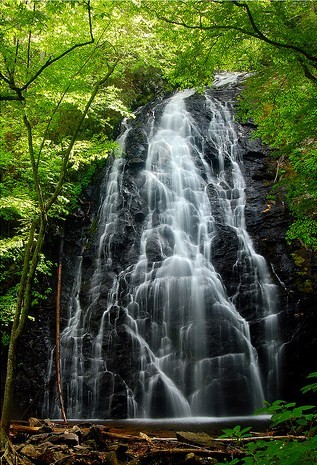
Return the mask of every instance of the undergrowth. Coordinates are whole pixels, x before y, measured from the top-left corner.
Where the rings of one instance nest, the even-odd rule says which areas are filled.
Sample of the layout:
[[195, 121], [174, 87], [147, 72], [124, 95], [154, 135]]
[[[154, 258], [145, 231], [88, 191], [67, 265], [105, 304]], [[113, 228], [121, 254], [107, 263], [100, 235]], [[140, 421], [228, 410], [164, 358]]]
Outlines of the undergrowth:
[[[254, 441], [243, 441], [243, 439], [251, 436], [249, 427], [243, 428], [236, 426], [232, 429], [225, 429], [222, 438], [231, 438], [235, 440], [239, 447], [239, 458], [233, 458], [218, 465], [232, 464], [247, 465], [312, 465], [317, 463], [317, 411], [316, 406], [312, 405], [297, 406], [295, 402], [287, 402], [280, 400], [270, 403], [266, 403], [265, 407], [254, 413], [257, 414], [267, 414], [271, 415], [271, 423], [270, 428], [274, 433], [266, 439], [258, 439], [254, 438]], [[313, 392], [317, 392], [317, 381], [305, 386], [301, 389], [302, 393]], [[309, 379], [317, 379], [317, 371], [308, 376]]]

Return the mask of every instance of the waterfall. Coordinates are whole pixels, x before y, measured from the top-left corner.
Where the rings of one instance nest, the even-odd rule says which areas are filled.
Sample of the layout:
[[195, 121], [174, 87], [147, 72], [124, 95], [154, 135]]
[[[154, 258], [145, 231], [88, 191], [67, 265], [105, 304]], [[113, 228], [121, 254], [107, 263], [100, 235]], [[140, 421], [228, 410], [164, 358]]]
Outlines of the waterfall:
[[[239, 148], [237, 131], [230, 102], [225, 102], [209, 91], [199, 100], [209, 122], [203, 129], [187, 108], [187, 102], [194, 97], [194, 91], [187, 90], [177, 93], [150, 111], [141, 132], [138, 124], [127, 128], [121, 138], [122, 156], [114, 161], [102, 186], [102, 200], [99, 210], [93, 274], [88, 284], [83, 285], [84, 275], [82, 263], [85, 252], [85, 242], [75, 265], [77, 271], [68, 305], [68, 321], [61, 335], [61, 362], [64, 400], [68, 418], [149, 418], [203, 416], [218, 416], [253, 413], [267, 399], [275, 398], [278, 387], [278, 362], [281, 343], [278, 328], [278, 290], [271, 277], [269, 267], [264, 258], [257, 253], [246, 229], [245, 214], [245, 183], [242, 172], [243, 162]], [[229, 287], [218, 270], [215, 258], [223, 233], [229, 234], [235, 247], [235, 261], [230, 272], [234, 278]], [[135, 156], [140, 167], [137, 175], [131, 165], [128, 144], [134, 130], [142, 134]], [[60, 415], [53, 393], [45, 399], [45, 411], [56, 417]], [[135, 203], [142, 205], [143, 213], [135, 214], [136, 224], [130, 222]], [[117, 238], [119, 234], [126, 239], [126, 251], [116, 258], [123, 243]], [[129, 178], [129, 191], [126, 186], [125, 178]]]

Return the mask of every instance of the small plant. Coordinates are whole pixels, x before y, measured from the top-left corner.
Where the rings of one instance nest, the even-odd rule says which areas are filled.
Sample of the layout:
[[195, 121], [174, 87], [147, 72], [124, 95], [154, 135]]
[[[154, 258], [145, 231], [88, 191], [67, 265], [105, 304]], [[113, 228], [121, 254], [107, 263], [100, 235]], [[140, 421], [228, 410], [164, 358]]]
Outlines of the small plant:
[[284, 429], [288, 432], [295, 435], [303, 433], [303, 431], [310, 433], [313, 427], [315, 430], [317, 417], [316, 413], [308, 412], [316, 408], [312, 405], [296, 406], [296, 402], [291, 402], [289, 403], [282, 400], [277, 400], [271, 404], [267, 403], [267, 406], [257, 411], [256, 414], [263, 414], [261, 413], [271, 414], [271, 426], [273, 429], [282, 427]]
[[[312, 465], [317, 463], [317, 418], [316, 407], [312, 405], [297, 406], [295, 402], [286, 402], [282, 400], [277, 400], [271, 404], [267, 402], [265, 407], [254, 413], [261, 414], [265, 413], [271, 415], [271, 428], [284, 431], [284, 436], [274, 437], [268, 437], [267, 440], [260, 439], [256, 439], [246, 442], [240, 450], [244, 456], [241, 458], [235, 458], [224, 463], [244, 465]], [[241, 443], [242, 439], [252, 436], [249, 432], [251, 428], [241, 428], [241, 426], [236, 426], [232, 429], [223, 429], [224, 433], [220, 438], [234, 438]], [[317, 392], [317, 382], [304, 386], [301, 390], [302, 393], [313, 392]], [[309, 379], [317, 379], [317, 372], [313, 372], [306, 377]]]
[[10, 337], [8, 333], [6, 332], [4, 332], [1, 336], [1, 342], [4, 347], [8, 346], [10, 341]]
[[[301, 392], [305, 394], [305, 393], [310, 392], [317, 392], [317, 382], [314, 382], [316, 383], [309, 384], [301, 388]], [[317, 372], [313, 372], [308, 375], [307, 378], [317, 378]]]
[[243, 428], [242, 429], [240, 425], [238, 425], [233, 428], [228, 428], [221, 430], [225, 433], [219, 437], [222, 438], [232, 438], [238, 440], [242, 439], [243, 438], [250, 437], [253, 435], [250, 433], [251, 427], [247, 427]]

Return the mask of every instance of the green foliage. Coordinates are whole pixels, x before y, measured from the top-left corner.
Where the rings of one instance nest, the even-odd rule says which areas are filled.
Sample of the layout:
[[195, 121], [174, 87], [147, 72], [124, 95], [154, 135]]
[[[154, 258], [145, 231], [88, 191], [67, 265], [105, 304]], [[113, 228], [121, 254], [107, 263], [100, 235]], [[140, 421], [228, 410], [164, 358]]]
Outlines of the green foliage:
[[[238, 426], [232, 429], [222, 430], [226, 433], [220, 437], [236, 438], [243, 458], [235, 459], [225, 463], [251, 465], [251, 464], [264, 465], [270, 464], [277, 465], [311, 465], [316, 463], [317, 459], [317, 418], [316, 407], [311, 405], [298, 406], [293, 402], [286, 402], [281, 400], [277, 400], [271, 404], [267, 402], [266, 407], [257, 411], [256, 414], [261, 414], [265, 413], [271, 415], [271, 427], [274, 431], [282, 429], [284, 434], [282, 438], [266, 440], [257, 440], [255, 437], [253, 441], [242, 444], [241, 437], [249, 437], [243, 435], [245, 429]], [[317, 383], [312, 383], [302, 388], [302, 393], [317, 392]], [[308, 379], [317, 378], [317, 373], [315, 372], [308, 375]]]
[[293, 402], [286, 402], [281, 400], [277, 400], [271, 404], [267, 403], [267, 407], [264, 408], [257, 411], [258, 414], [265, 413], [271, 415], [271, 427], [274, 428], [282, 426], [283, 427], [292, 434], [298, 434], [304, 431], [307, 433], [311, 433], [316, 427], [317, 417], [316, 413], [312, 412], [307, 412], [312, 410], [315, 411], [315, 406], [310, 405], [298, 406]]
[[[151, 23], [143, 20], [137, 5], [128, 1], [106, 1], [100, 0], [67, 2], [63, 0], [14, 2], [10, 0], [2, 0], [0, 12], [0, 249], [0, 322], [3, 327], [11, 323], [16, 291], [23, 264], [23, 255], [32, 222], [49, 205], [45, 213], [50, 225], [63, 220], [75, 209], [82, 190], [88, 186], [94, 174], [104, 163], [109, 153], [116, 149], [116, 145], [112, 140], [121, 117], [131, 117], [130, 107], [165, 85], [162, 75], [160, 62], [164, 63], [164, 55], [161, 43], [156, 39]], [[41, 283], [49, 273], [47, 262], [41, 255], [33, 284], [31, 303], [35, 306], [47, 298], [48, 289], [43, 291]], [[95, 87], [106, 76], [110, 76], [100, 87], [80, 127], [86, 106]], [[59, 193], [50, 205], [57, 187]]]
[[317, 17], [314, 2], [289, 0], [285, 1], [223, 2], [167, 1], [153, 2], [145, 0], [141, 2], [152, 17], [161, 19], [157, 26], [158, 34], [170, 44], [170, 51], [174, 54], [171, 59], [172, 66], [165, 70], [166, 75], [173, 84], [182, 87], [201, 87], [212, 82], [214, 73], [221, 71], [249, 71], [250, 74], [239, 103], [241, 117], [246, 121], [253, 120], [257, 126], [256, 136], [275, 150], [274, 156], [283, 157], [285, 161], [278, 171], [277, 187], [291, 211], [295, 221], [287, 235], [287, 241], [298, 242], [308, 249], [316, 251], [317, 178], [316, 174], [317, 90]]
[[23, 240], [21, 236], [15, 236], [13, 237], [5, 238], [0, 240], [0, 290], [1, 288], [0, 297], [0, 326], [6, 327], [12, 320], [15, 308], [17, 291], [17, 283], [19, 279], [22, 263], [23, 245]]
[[7, 332], [3, 332], [1, 336], [1, 342], [2, 346], [6, 347], [7, 346], [8, 346], [10, 341], [10, 337], [8, 333]]
[[[20, 273], [22, 259], [23, 245], [20, 239], [16, 238], [16, 242], [11, 239], [0, 241], [7, 244], [2, 248], [3, 253], [0, 257], [0, 271], [2, 271], [0, 277], [1, 290], [0, 299], [0, 329], [8, 327], [13, 320], [15, 309], [16, 309], [17, 297], [19, 287], [16, 283]], [[39, 261], [37, 268], [32, 291], [32, 300], [31, 305], [35, 306], [42, 303], [47, 300], [52, 291], [52, 289], [46, 285], [44, 287], [42, 284], [52, 273], [53, 263], [45, 258], [44, 254], [40, 254]], [[11, 242], [13, 247], [8, 247]], [[3, 334], [7, 334], [5, 330]]]
[[269, 441], [259, 440], [247, 443], [242, 451], [243, 457], [238, 459], [236, 458], [232, 460], [221, 463], [219, 461], [219, 465], [224, 465], [229, 463], [232, 465], [237, 464], [242, 465], [266, 465], [270, 464], [277, 465], [312, 465], [316, 463], [317, 455], [317, 436], [309, 437], [304, 440], [292, 440], [286, 438], [282, 440], [275, 440], [273, 439]]
[[248, 444], [245, 451], [246, 455], [241, 461], [240, 463], [247, 465], [255, 464], [262, 465], [272, 464], [275, 465], [311, 465], [316, 463], [317, 455], [317, 436], [309, 437], [303, 441], [301, 440], [289, 440], [286, 438], [282, 440], [260, 441]]
[[[307, 247], [317, 252], [317, 220], [312, 219], [308, 218], [301, 218], [294, 221], [288, 230], [286, 234], [286, 239], [290, 242], [293, 240], [299, 240]], [[302, 217], [303, 215], [299, 215]]]
[[233, 438], [238, 440], [243, 438], [250, 437], [253, 435], [250, 433], [251, 427], [247, 427], [241, 428], [241, 425], [237, 425], [233, 428], [226, 428], [222, 430], [224, 434], [218, 437], [223, 438]]
[[[310, 392], [317, 392], [317, 382], [313, 383], [312, 383], [305, 386], [301, 389], [301, 392], [305, 394], [305, 393]], [[317, 378], [317, 372], [312, 372], [306, 377], [309, 379], [313, 378]]]
[[18, 290], [17, 286], [16, 286], [12, 288], [4, 295], [0, 295], [0, 324], [3, 326], [7, 326], [13, 319], [16, 303], [17, 294]]
[[287, 232], [286, 238], [289, 242], [298, 241], [304, 246], [313, 251], [317, 251], [317, 223], [316, 219], [317, 203], [316, 141], [317, 121], [316, 115], [317, 87], [313, 82], [305, 80], [304, 76], [296, 67], [292, 66], [288, 70], [287, 78], [281, 78], [278, 74], [276, 69], [267, 71], [248, 80], [248, 85], [240, 102], [240, 113], [245, 118], [254, 120], [258, 126], [256, 133], [264, 142], [276, 149], [275, 153], [283, 157], [284, 161], [278, 173], [277, 189], [284, 194], [284, 198], [295, 220]]
[[[22, 236], [15, 236], [9, 238], [0, 240], [0, 257], [2, 257], [6, 260], [7, 260], [11, 262], [17, 261], [16, 260], [23, 246]], [[1, 276], [0, 279], [1, 281]]]

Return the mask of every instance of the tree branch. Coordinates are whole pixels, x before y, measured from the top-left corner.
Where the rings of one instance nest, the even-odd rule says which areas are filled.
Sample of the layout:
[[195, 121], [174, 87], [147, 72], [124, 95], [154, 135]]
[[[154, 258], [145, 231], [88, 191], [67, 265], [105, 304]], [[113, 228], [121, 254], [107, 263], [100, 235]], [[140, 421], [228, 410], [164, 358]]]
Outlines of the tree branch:
[[317, 77], [310, 71], [308, 67], [303, 61], [304, 60], [298, 59], [299, 62], [304, 72], [304, 75], [310, 80], [316, 83], [317, 81]]
[[60, 408], [63, 419], [65, 424], [67, 423], [66, 413], [65, 412], [63, 399], [62, 388], [61, 371], [60, 367], [61, 363], [60, 356], [60, 330], [61, 298], [62, 279], [63, 257], [64, 234], [64, 230], [63, 228], [60, 238], [59, 257], [58, 261], [57, 278], [56, 301], [56, 333], [55, 337], [56, 343], [55, 356], [56, 374], [57, 390], [59, 401]]
[[45, 213], [43, 197], [40, 182], [38, 176], [38, 166], [35, 160], [34, 150], [33, 143], [32, 128], [26, 114], [24, 114], [23, 119], [24, 125], [26, 126], [28, 137], [28, 146], [30, 158], [32, 169], [35, 187], [39, 203], [41, 213]]
[[256, 34], [257, 38], [265, 42], [278, 48], [282, 48], [291, 50], [295, 51], [304, 56], [310, 61], [317, 64], [317, 58], [296, 45], [282, 43], [271, 39], [264, 34], [258, 27], [255, 22], [248, 4], [240, 2], [236, 0], [233, 0], [233, 4], [246, 10], [250, 23], [252, 27]]
[[93, 35], [91, 13], [90, 0], [88, 0], [87, 7], [88, 5], [88, 16], [90, 36], [90, 40], [85, 42], [79, 43], [74, 45], [60, 54], [54, 58], [50, 57], [39, 69], [20, 89], [22, 91], [26, 90], [30, 85], [32, 83], [42, 74], [42, 72], [54, 63], [60, 60], [75, 50], [75, 49], [83, 47], [90, 44], [94, 43], [95, 40]]
[[88, 16], [89, 26], [91, 41], [94, 42], [94, 38], [92, 25], [91, 8], [91, 0], [87, 0], [87, 4]]
[[100, 45], [95, 48], [87, 59], [83, 62], [81, 66], [70, 78], [70, 82], [67, 86], [63, 92], [52, 113], [46, 126], [46, 127], [38, 153], [37, 166], [38, 166], [41, 154], [51, 123], [61, 104], [64, 98], [71, 86], [75, 79], [85, 67], [94, 54], [96, 50], [96, 48], [100, 47]]
[[64, 180], [67, 172], [67, 167], [72, 150], [77, 138], [82, 125], [97, 94], [100, 88], [109, 78], [112, 74], [119, 60], [119, 59], [109, 68], [108, 72], [104, 78], [97, 82], [93, 89], [90, 97], [87, 103], [79, 121], [78, 122], [72, 138], [64, 155], [63, 163], [61, 168], [60, 177], [54, 192], [46, 204], [45, 211], [48, 212], [56, 200], [62, 189]]
[[14, 60], [14, 65], [12, 71], [12, 75], [11, 73], [12, 77], [13, 77], [15, 73], [15, 70], [17, 62], [18, 55], [19, 51], [19, 47], [20, 43], [19, 39], [17, 39], [15, 55]]
[[249, 31], [239, 27], [230, 25], [230, 26], [225, 25], [221, 25], [203, 26], [202, 24], [201, 17], [198, 25], [191, 25], [186, 23], [182, 21], [172, 20], [166, 17], [162, 16], [161, 16], [155, 12], [156, 15], [158, 19], [168, 23], [184, 27], [188, 29], [207, 30], [205, 31], [212, 30], [235, 30], [242, 33], [246, 35], [250, 35], [258, 39], [257, 35]]
[[24, 101], [25, 99], [26, 98], [22, 95], [0, 95], [0, 101]]
[[[89, 28], [90, 40], [80, 43], [74, 45], [55, 57], [54, 58], [50, 57], [38, 70], [24, 85], [20, 87], [16, 86], [13, 78], [14, 70], [7, 69], [9, 76], [9, 78], [5, 76], [1, 71], [0, 74], [0, 78], [9, 85], [10, 89], [16, 92], [17, 96], [5, 95], [0, 95], [0, 101], [10, 101], [15, 100], [22, 101], [26, 99], [22, 96], [22, 92], [28, 89], [28, 88], [43, 72], [46, 69], [54, 63], [60, 60], [72, 52], [77, 49], [93, 43], [95, 41], [92, 28], [91, 5], [90, 0], [88, 0], [87, 5]], [[29, 32], [28, 55], [28, 62], [27, 67], [29, 66], [30, 42], [30, 37], [31, 31]], [[17, 43], [14, 63], [16, 63], [18, 50], [19, 46], [19, 40]]]
[[24, 288], [23, 291], [23, 301], [20, 316], [19, 324], [17, 328], [15, 333], [16, 339], [19, 338], [23, 330], [28, 314], [31, 303], [32, 292], [31, 292], [35, 274], [37, 267], [41, 250], [43, 245], [47, 223], [45, 215], [41, 212], [40, 224], [33, 252], [32, 253], [30, 261], [28, 265], [28, 270]]
[[[211, 30], [220, 30], [227, 31], [231, 30], [239, 32], [247, 36], [261, 40], [275, 47], [287, 49], [294, 51], [302, 55], [312, 63], [314, 67], [317, 67], [317, 57], [307, 52], [303, 49], [295, 45], [278, 42], [273, 40], [268, 37], [260, 30], [256, 24], [249, 7], [246, 3], [242, 3], [236, 0], [232, 0], [233, 4], [246, 10], [250, 24], [253, 30], [249, 30], [241, 27], [232, 25], [214, 24], [209, 26], [203, 25], [201, 15], [199, 19], [199, 24], [189, 24], [183, 21], [173, 20], [164, 16], [160, 16], [156, 11], [155, 13], [156, 17], [160, 20], [189, 29], [195, 29], [208, 31]], [[214, 3], [223, 3], [222, 1]], [[215, 0], [208, 0], [213, 1]]]
[[8, 84], [10, 85], [11, 83], [10, 79], [6, 77], [3, 73], [0, 72], [0, 78]]

